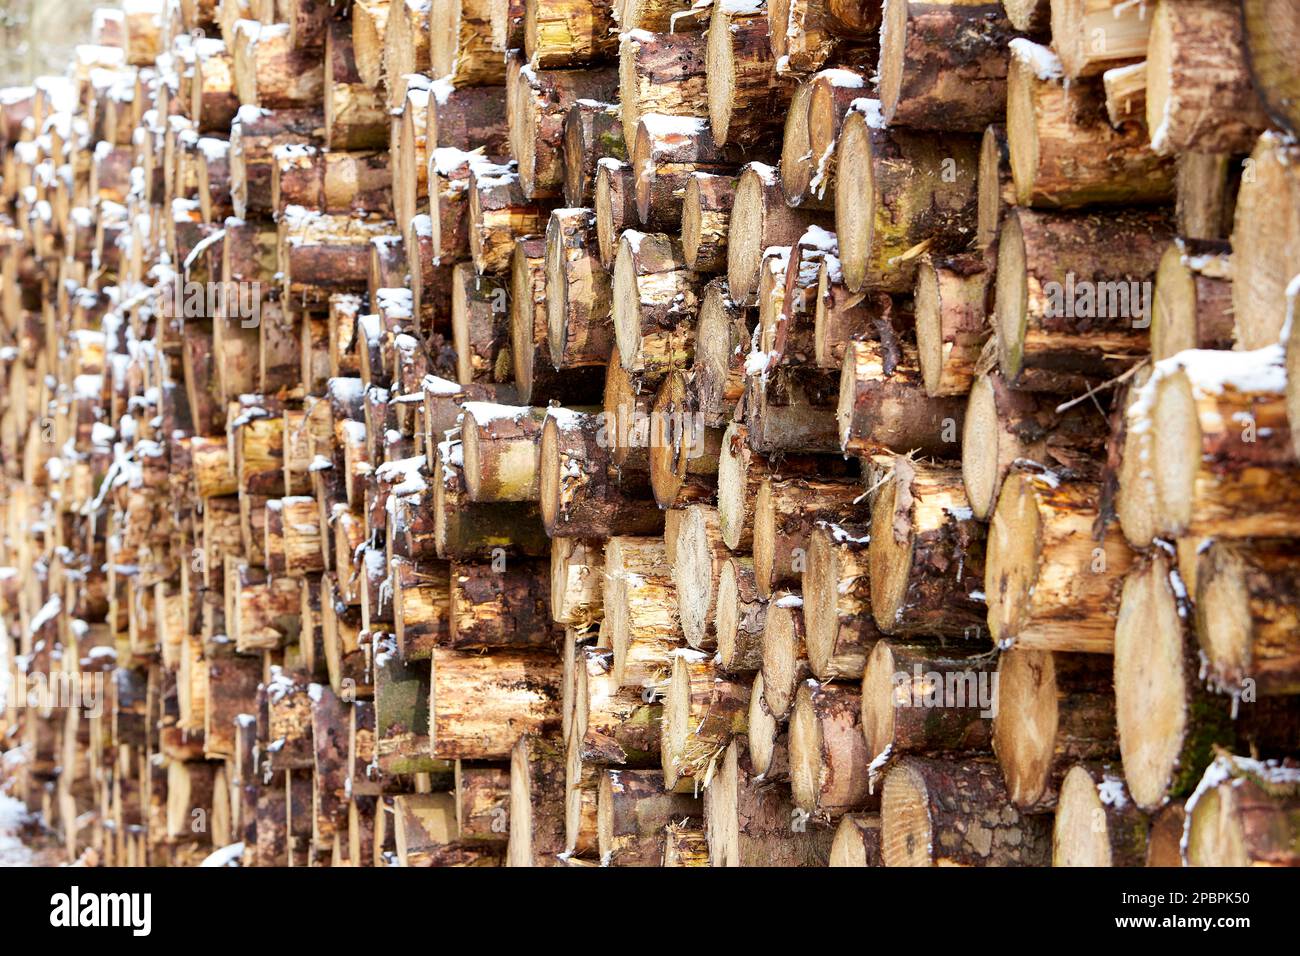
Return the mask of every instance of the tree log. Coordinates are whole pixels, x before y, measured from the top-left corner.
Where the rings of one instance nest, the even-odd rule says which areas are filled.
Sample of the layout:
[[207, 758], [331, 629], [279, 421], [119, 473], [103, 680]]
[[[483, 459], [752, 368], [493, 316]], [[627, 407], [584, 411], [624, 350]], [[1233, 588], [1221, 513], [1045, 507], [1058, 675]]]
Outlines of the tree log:
[[961, 440], [961, 395], [933, 397], [925, 390], [916, 351], [908, 344], [890, 341], [880, 342], [864, 339], [850, 341], [845, 348], [836, 416], [840, 448], [846, 453], [864, 455], [892, 451], [903, 453], [915, 450], [923, 454], [944, 459], [956, 458]]
[[995, 761], [975, 759], [956, 764], [932, 758], [907, 757], [898, 762], [886, 775], [881, 801], [882, 860], [885, 866], [1045, 866], [1051, 858], [1051, 817], [1022, 814], [1011, 807]]
[[640, 116], [651, 113], [682, 117], [707, 117], [709, 112], [706, 75], [707, 43], [699, 33], [651, 33], [643, 28], [633, 29], [622, 23], [623, 33], [620, 38], [617, 99], [621, 112], [625, 142], [634, 143]]
[[792, 798], [796, 807], [817, 817], [830, 820], [878, 803], [871, 791], [868, 768], [871, 760], [863, 733], [860, 695], [854, 687], [806, 680], [799, 687], [790, 721], [789, 754]]
[[[1159, 363], [1128, 409], [1123, 458], [1135, 466], [1126, 474], [1121, 472], [1117, 501], [1125, 534], [1135, 546], [1145, 546], [1156, 533], [1170, 537], [1273, 536], [1290, 533], [1297, 472], [1291, 438], [1285, 417], [1281, 348], [1275, 346], [1252, 351], [1184, 351]], [[1150, 503], [1145, 514], [1131, 506], [1140, 500]]]
[[1132, 802], [1121, 776], [1109, 766], [1078, 764], [1068, 771], [1061, 786], [1053, 833], [1053, 866], [1135, 867], [1147, 865], [1150, 821]]
[[1187, 823], [1183, 846], [1184, 865], [1205, 866], [1296, 865], [1297, 806], [1300, 801], [1300, 781], [1293, 766], [1270, 761], [1260, 761], [1225, 753], [1218, 755], [1187, 805]]
[[609, 444], [602, 439], [605, 427], [599, 416], [565, 409], [552, 409], [543, 427], [539, 464], [540, 509], [547, 532], [554, 536], [605, 537], [610, 535], [651, 533], [662, 527], [663, 516], [649, 498], [649, 489], [627, 476], [619, 477], [612, 473]]
[[433, 755], [441, 759], [504, 760], [521, 734], [548, 734], [560, 728], [560, 662], [550, 654], [527, 651], [498, 649], [489, 654], [433, 648], [430, 704], [430, 743]]
[[973, 519], [956, 469], [918, 464], [900, 456], [894, 458], [893, 473], [880, 490], [873, 507], [868, 560], [870, 565], [872, 610], [877, 626], [887, 634], [964, 633], [967, 639], [981, 639], [987, 611], [982, 590], [986, 528]]
[[984, 653], [951, 653], [933, 645], [881, 640], [874, 645], [866, 665], [861, 686], [861, 725], [873, 777], [889, 759], [906, 754], [956, 753], [987, 753], [992, 747], [993, 720], [1000, 706], [996, 659]]
[[1014, 42], [1009, 84], [1006, 134], [1017, 201], [1024, 206], [1068, 208], [1100, 204], [1166, 203], [1174, 189], [1175, 164], [1152, 151], [1145, 129], [1135, 122], [1114, 128], [1103, 114], [1101, 90], [1090, 83], [1065, 83], [1060, 63], [1048, 49], [1026, 40]]
[[1228, 0], [1195, 0], [1177, 3], [1160, 0], [1152, 15], [1146, 51], [1146, 121], [1153, 151], [1163, 154], [1182, 152], [1240, 153], [1247, 152], [1270, 123], [1252, 83], [1248, 67], [1241, 6]]
[[881, 865], [881, 828], [879, 815], [872, 813], [849, 813], [842, 817], [836, 830], [828, 865], [832, 867], [864, 867]]
[[1147, 352], [1152, 281], [1165, 245], [1172, 236], [1165, 213], [1053, 214], [1020, 209], [1006, 216], [999, 239], [994, 321], [998, 337], [999, 365], [1013, 385], [1023, 370], [1035, 368], [1107, 378], [1125, 370]]
[[611, 316], [612, 296], [611, 276], [594, 256], [596, 215], [585, 209], [554, 210], [546, 227], [546, 287], [549, 352], [555, 368], [569, 368], [607, 364], [615, 339]]
[[1250, 156], [1244, 162], [1231, 235], [1233, 254], [1233, 311], [1236, 347], [1242, 349], [1262, 348], [1277, 341], [1286, 316], [1288, 285], [1300, 270], [1300, 165], [1300, 147], [1291, 145], [1276, 132], [1267, 132], [1259, 138]]
[[1060, 57], [1065, 75], [1074, 78], [1096, 75], [1114, 66], [1140, 59], [1147, 54], [1151, 24], [1150, 11], [1141, 5], [1131, 5], [1119, 0], [1050, 0], [1051, 34], [1054, 47]]
[[887, 124], [945, 131], [982, 132], [987, 125], [1002, 118], [1006, 102], [1007, 64], [1004, 50], [1014, 31], [1000, 3], [983, 0], [962, 0], [934, 2], [904, 1], [885, 6], [880, 35], [879, 95], [883, 118]]
[[563, 749], [539, 735], [524, 733], [510, 751], [510, 830], [507, 851], [508, 865], [515, 867], [556, 866], [556, 857], [565, 850], [565, 826], [564, 819], [566, 784]]
[[719, 677], [712, 661], [696, 650], [681, 650], [672, 655], [671, 672], [667, 685], [661, 748], [664, 789], [688, 792], [696, 790], [710, 774], [712, 766], [734, 735], [743, 731], [748, 723], [749, 685]]
[[608, 770], [601, 775], [598, 799], [598, 845], [603, 866], [658, 866], [663, 858], [668, 827], [673, 823], [701, 816], [699, 804], [694, 796], [665, 789], [663, 773], [653, 770]]
[[752, 558], [733, 556], [724, 559], [718, 576], [715, 620], [714, 627], [719, 665], [726, 673], [746, 673], [756, 671], [762, 664], [762, 640], [765, 627], [767, 601], [759, 595], [755, 578]]
[[1099, 541], [1093, 534], [1100, 521], [1100, 484], [1089, 481], [1066, 480], [1027, 469], [1011, 472], [1004, 486], [990, 525], [984, 589], [987, 596], [989, 634], [998, 645], [1050, 651], [1111, 653], [1119, 593], [1133, 556], [1116, 527]]
[[979, 141], [975, 136], [951, 135], [940, 138], [931, 133], [885, 128], [878, 100], [858, 99], [844, 121], [836, 147], [835, 222], [845, 283], [854, 293], [866, 287], [892, 292], [905, 292], [914, 286], [918, 252], [949, 253], [963, 249], [976, 227]]
[[996, 711], [993, 722], [993, 741], [1011, 802], [1026, 812], [1054, 809], [1061, 782], [1070, 768], [1078, 762], [1112, 759], [1119, 754], [1115, 736], [1115, 701], [1109, 661], [1089, 655], [1047, 652], [1015, 648], [999, 655]]
[[972, 253], [950, 258], [924, 257], [919, 268], [915, 296], [915, 317], [919, 364], [926, 393], [931, 396], [966, 395], [975, 376], [975, 369], [988, 336], [986, 300], [991, 278], [983, 254]]
[[1125, 583], [1115, 635], [1114, 672], [1116, 726], [1127, 786], [1139, 808], [1150, 810], [1193, 791], [1213, 757], [1214, 747], [1251, 747], [1266, 755], [1288, 746], [1296, 717], [1292, 698], [1262, 698], [1239, 709], [1232, 698], [1207, 692], [1200, 678], [1200, 658], [1190, 621], [1183, 581], [1163, 551], [1155, 549], [1135, 563]]
[[1300, 647], [1297, 636], [1295, 591], [1300, 584], [1299, 570], [1293, 546], [1285, 540], [1258, 539], [1246, 542], [1211, 541], [1198, 546], [1195, 561], [1195, 578], [1191, 581], [1205, 681], [1220, 692], [1240, 695], [1249, 690], [1256, 694], [1292, 694], [1300, 690]]
[[613, 675], [619, 686], [651, 686], [664, 680], [671, 665], [670, 655], [679, 643], [678, 616], [671, 575], [662, 540], [651, 537], [612, 536], [606, 546], [604, 599], [605, 611], [604, 632], [614, 653]]
[[770, 40], [766, 4], [751, 5], [721, 2], [712, 5], [705, 49], [708, 114], [716, 143], [752, 148], [777, 130], [783, 119], [783, 112], [793, 92], [794, 84], [775, 76], [775, 58]]
[[608, 158], [626, 162], [628, 151], [623, 136], [618, 105], [583, 99], [575, 102], [564, 120], [564, 197], [566, 206], [594, 208], [597, 168], [600, 160]]
[[765, 785], [749, 764], [744, 738], [736, 738], [728, 747], [704, 796], [705, 819], [711, 866], [826, 866], [834, 832], [826, 825], [808, 818], [794, 807], [784, 788]]

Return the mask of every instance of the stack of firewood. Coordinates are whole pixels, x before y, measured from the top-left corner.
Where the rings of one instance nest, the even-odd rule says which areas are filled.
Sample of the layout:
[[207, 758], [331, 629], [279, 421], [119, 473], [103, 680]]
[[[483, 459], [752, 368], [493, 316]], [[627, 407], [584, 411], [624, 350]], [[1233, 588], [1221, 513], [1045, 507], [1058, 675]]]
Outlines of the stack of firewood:
[[1300, 294], [1300, 75], [1293, 58], [1300, 25], [1292, 0], [226, 0], [127, 0], [102, 11], [67, 75], [0, 92], [0, 677], [0, 741], [8, 782], [61, 838], [67, 856], [120, 865], [830, 865], [1150, 865], [1300, 863], [1300, 574]]

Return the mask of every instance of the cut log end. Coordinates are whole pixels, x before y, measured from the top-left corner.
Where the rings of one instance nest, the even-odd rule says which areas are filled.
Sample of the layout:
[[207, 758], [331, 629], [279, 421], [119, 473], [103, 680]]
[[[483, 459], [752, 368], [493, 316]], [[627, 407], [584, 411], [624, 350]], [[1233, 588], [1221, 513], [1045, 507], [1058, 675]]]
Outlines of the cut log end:
[[1057, 690], [1053, 653], [1015, 649], [1004, 652], [999, 658], [997, 715], [994, 719], [993, 746], [1001, 764], [1009, 797], [1017, 806], [1032, 806], [1041, 798], [1047, 783], [1057, 734]]
[[1164, 530], [1177, 534], [1187, 527], [1193, 516], [1194, 486], [1201, 467], [1202, 451], [1202, 433], [1197, 405], [1191, 382], [1186, 373], [1181, 371], [1162, 377], [1156, 385], [1155, 407], [1152, 419], [1155, 483], [1158, 507], [1157, 518]]
[[679, 528], [673, 573], [677, 586], [677, 601], [683, 632], [688, 644], [697, 649], [712, 643], [712, 626], [719, 586], [720, 562], [715, 561], [715, 549], [710, 540], [720, 541], [715, 510], [709, 507], [696, 505], [688, 508]]
[[904, 76], [904, 71], [907, 65], [908, 24], [911, 7], [908, 2], [886, 3], [880, 30], [882, 42], [879, 59], [877, 93], [883, 114], [887, 119], [893, 117], [898, 107]]
[[790, 715], [799, 683], [808, 676], [808, 669], [801, 617], [801, 609], [790, 600], [791, 595], [776, 593], [768, 609], [763, 644], [762, 672], [764, 676], [764, 697], [773, 716], [783, 719]]
[[934, 836], [928, 810], [930, 799], [926, 780], [912, 765], [904, 763], [892, 769], [885, 778], [881, 798], [882, 838], [882, 862], [889, 867], [924, 867], [933, 865], [931, 854]]
[[789, 106], [781, 143], [781, 153], [779, 167], [783, 190], [790, 201], [801, 206], [810, 197], [810, 186], [816, 166], [816, 160], [812, 157], [808, 120], [812, 88], [811, 84], [801, 82], [796, 89]]
[[719, 520], [724, 543], [733, 550], [738, 550], [747, 527], [746, 516], [752, 505], [747, 479], [749, 455], [743, 431], [739, 426], [731, 424], [724, 433], [718, 471], [718, 501]]
[[1125, 776], [1137, 804], [1149, 808], [1161, 805], [1174, 775], [1189, 721], [1184, 670], [1185, 630], [1170, 577], [1172, 570], [1166, 557], [1156, 552], [1148, 563], [1138, 566], [1125, 580], [1115, 634], [1114, 669], [1117, 726]]
[[906, 510], [901, 516], [896, 514], [897, 506], [898, 480], [889, 480], [879, 491], [872, 508], [871, 541], [868, 560], [870, 569], [873, 617], [882, 629], [890, 629], [900, 615], [905, 599], [912, 562], [913, 542]]
[[978, 173], [977, 220], [977, 247], [987, 249], [997, 238], [1004, 208], [1008, 199], [1009, 157], [1005, 128], [998, 123], [987, 127], [981, 142]]
[[1026, 312], [1028, 303], [1027, 282], [1027, 267], [1024, 240], [1019, 218], [1009, 215], [1004, 221], [998, 241], [995, 287], [995, 323], [998, 333], [998, 353], [1000, 369], [1009, 381], [1016, 381], [1023, 364], [1023, 346], [1027, 322]]
[[1037, 582], [1042, 528], [1037, 502], [1031, 488], [1032, 478], [1013, 472], [1003, 485], [991, 523], [986, 572], [986, 594], [988, 599], [990, 632], [995, 642], [1004, 643], [1019, 634], [1027, 622], [1027, 607], [1030, 596]]
[[805, 681], [800, 684], [789, 721], [788, 742], [790, 785], [794, 805], [810, 812], [816, 807], [822, 770], [823, 750], [822, 728], [812, 705], [809, 686], [813, 681]]
[[829, 862], [829, 867], [872, 867], [881, 865], [880, 853], [881, 829], [879, 814], [870, 813], [854, 813], [845, 815], [841, 820], [832, 843]]
[[705, 57], [708, 108], [711, 131], [716, 143], [723, 144], [727, 143], [735, 97], [736, 65], [733, 49], [732, 27], [727, 16], [721, 9], [715, 9], [712, 16], [712, 29], [707, 30]]
[[891, 647], [887, 641], [881, 641], [876, 644], [868, 658], [862, 681], [862, 727], [869, 755], [874, 759], [885, 753], [894, 740], [895, 709], [892, 702], [895, 689], [894, 677], [898, 670]]
[[999, 482], [1003, 463], [999, 461], [999, 419], [993, 382], [987, 375], [980, 375], [973, 383], [969, 394], [962, 432], [962, 477], [971, 508], [976, 517], [983, 519], [989, 516], [999, 493]]
[[749, 756], [755, 773], [766, 776], [775, 769], [774, 762], [782, 728], [767, 706], [764, 694], [762, 673], [757, 673], [752, 686], [747, 725]]
[[815, 673], [822, 674], [833, 653], [839, 630], [838, 606], [841, 571], [839, 567], [838, 552], [831, 535], [826, 533], [814, 533], [810, 541], [802, 584], [807, 647], [810, 665]]
[[555, 526], [560, 509], [560, 484], [563, 479], [561, 466], [559, 425], [554, 417], [548, 417], [542, 428], [542, 435], [538, 452], [539, 486], [539, 497], [540, 511], [544, 527], [551, 528]]
[[1196, 592], [1196, 612], [1200, 626], [1198, 630], [1207, 656], [1220, 672], [1245, 674], [1250, 667], [1252, 646], [1252, 616], [1245, 564], [1231, 550], [1215, 548], [1213, 564], [1201, 571]]
[[765, 186], [762, 176], [748, 169], [739, 179], [734, 197], [728, 231], [728, 255], [727, 276], [730, 295], [738, 302], [752, 303], [755, 299], [762, 260], [765, 252], [764, 246]]
[[1076, 764], [1066, 774], [1061, 784], [1054, 824], [1052, 865], [1060, 867], [1102, 867], [1142, 865], [1146, 862], [1148, 838], [1148, 822], [1132, 805], [1121, 778], [1110, 775], [1105, 768], [1098, 770], [1099, 782], [1088, 767]]
[[919, 363], [926, 392], [932, 396], [937, 394], [941, 384], [945, 358], [944, 349], [943, 322], [939, 278], [933, 266], [928, 261], [922, 263], [918, 273], [914, 299], [915, 323]]

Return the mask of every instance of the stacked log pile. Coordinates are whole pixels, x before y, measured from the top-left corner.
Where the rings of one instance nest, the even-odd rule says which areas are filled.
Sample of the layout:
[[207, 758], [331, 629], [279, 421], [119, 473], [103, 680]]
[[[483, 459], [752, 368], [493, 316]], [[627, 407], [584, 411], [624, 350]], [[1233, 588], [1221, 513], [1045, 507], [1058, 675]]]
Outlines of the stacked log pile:
[[1300, 160], [1294, 5], [1284, 0], [680, 0], [659, 4], [589, 0], [131, 0], [101, 12], [67, 75], [0, 92], [0, 460], [1, 744], [9, 783], [59, 836], [68, 859], [127, 865], [363, 866], [1150, 865], [1299, 863], [1300, 642]]

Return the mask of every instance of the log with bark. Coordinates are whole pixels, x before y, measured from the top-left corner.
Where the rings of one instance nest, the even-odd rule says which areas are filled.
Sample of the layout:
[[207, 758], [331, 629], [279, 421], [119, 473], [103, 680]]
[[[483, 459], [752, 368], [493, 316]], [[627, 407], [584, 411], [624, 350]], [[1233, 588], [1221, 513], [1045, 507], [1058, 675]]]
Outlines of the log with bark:
[[1152, 359], [1158, 361], [1186, 349], [1229, 349], [1233, 346], [1232, 289], [1232, 260], [1229, 244], [1216, 240], [1177, 239], [1166, 249], [1156, 274], [1150, 332]]
[[871, 757], [863, 732], [860, 694], [851, 686], [806, 680], [798, 688], [789, 725], [789, 757], [792, 798], [796, 807], [820, 818], [835, 819], [847, 813], [875, 807], [879, 799], [872, 793], [869, 769]]
[[990, 278], [985, 259], [981, 254], [972, 253], [953, 257], [924, 257], [918, 270], [914, 308], [917, 342], [917, 355], [925, 390], [931, 396], [967, 394], [974, 378], [975, 370], [990, 332], [987, 325], [987, 302]]
[[1241, 6], [1228, 0], [1193, 0], [1189, 2], [1159, 1], [1151, 17], [1146, 54], [1146, 119], [1152, 150], [1164, 154], [1176, 152], [1242, 153], [1248, 151], [1269, 123], [1248, 69]]
[[671, 575], [662, 539], [651, 537], [613, 536], [606, 545], [604, 596], [605, 622], [602, 629], [613, 652], [613, 676], [619, 686], [651, 687], [666, 679], [672, 664], [671, 655], [678, 645], [678, 616]]
[[429, 706], [429, 740], [432, 753], [438, 759], [505, 760], [521, 734], [550, 734], [559, 729], [561, 663], [553, 654], [527, 650], [497, 649], [488, 654], [433, 648]]
[[611, 317], [612, 297], [612, 278], [595, 254], [597, 215], [587, 208], [555, 209], [546, 226], [546, 259], [547, 345], [554, 368], [567, 370], [589, 366], [605, 366], [614, 345], [614, 330]]
[[712, 6], [706, 40], [706, 71], [708, 114], [717, 143], [756, 147], [778, 130], [783, 120], [782, 113], [790, 99], [794, 85], [775, 75], [775, 56], [769, 34], [769, 18], [765, 3], [754, 4], [720, 2]]
[[[1052, 472], [1082, 478], [1097, 477], [1107, 434], [1107, 419], [1085, 403], [1065, 404], [1057, 394], [1010, 387], [1000, 372], [992, 371], [978, 375], [971, 388], [963, 424], [961, 453], [963, 480], [969, 501], [976, 516], [983, 519], [993, 514], [1003, 483], [1017, 461], [1034, 462]], [[1056, 384], [1051, 378], [1043, 378], [1044, 384]]]
[[1136, 804], [1144, 810], [1153, 810], [1172, 798], [1189, 796], [1214, 756], [1214, 748], [1247, 746], [1264, 755], [1275, 754], [1293, 732], [1296, 716], [1292, 698], [1261, 698], [1252, 703], [1237, 705], [1234, 698], [1207, 690], [1200, 675], [1200, 659], [1183, 580], [1165, 552], [1157, 547], [1136, 562], [1125, 581], [1115, 635], [1114, 668], [1115, 719], [1126, 782]]
[[1293, 72], [1286, 69], [1287, 51], [1293, 43], [1300, 25], [1291, 6], [1278, 0], [1245, 0], [1242, 5], [1242, 26], [1250, 75], [1259, 97], [1272, 120], [1294, 134], [1300, 127], [1300, 116], [1296, 109], [1296, 84]]
[[1061, 785], [1054, 825], [1052, 866], [1132, 867], [1148, 865], [1151, 822], [1131, 800], [1118, 767], [1102, 764], [1077, 764], [1068, 771]]
[[639, 486], [634, 476], [619, 476], [614, 471], [608, 442], [602, 441], [604, 424], [600, 416], [570, 409], [552, 408], [544, 425], [539, 454], [539, 487], [541, 516], [548, 532], [554, 536], [602, 537], [625, 534], [647, 534], [662, 529], [663, 518], [644, 483]]
[[1183, 866], [1286, 866], [1295, 864], [1296, 806], [1300, 780], [1296, 769], [1288, 763], [1263, 761], [1221, 752], [1207, 770], [1187, 806], [1187, 817], [1182, 856]]
[[1296, 558], [1292, 542], [1285, 539], [1257, 539], [1239, 542], [1211, 540], [1198, 544], [1192, 588], [1198, 634], [1207, 683], [1227, 694], [1292, 694], [1300, 684], [1296, 667], [1296, 627], [1293, 621], [1295, 602], [1291, 595], [1296, 587]]
[[1014, 384], [1023, 371], [1033, 369], [1107, 379], [1123, 372], [1147, 354], [1151, 304], [1151, 285], [1166, 243], [1172, 237], [1166, 213], [1129, 211], [1111, 214], [1039, 212], [1021, 208], [1005, 216], [998, 243], [993, 323], [998, 336], [998, 355], [1001, 372]]
[[864, 867], [881, 865], [880, 826], [880, 816], [874, 813], [850, 813], [842, 817], [836, 830], [830, 853], [828, 865], [832, 867]]
[[1136, 546], [1145, 547], [1153, 537], [1291, 535], [1290, 501], [1297, 472], [1291, 438], [1284, 412], [1284, 378], [1280, 345], [1252, 351], [1186, 350], [1160, 362], [1127, 409], [1123, 453], [1126, 469], [1120, 475], [1117, 505], [1126, 537]]
[[880, 39], [879, 94], [883, 118], [887, 124], [916, 128], [955, 131], [982, 132], [986, 126], [1002, 117], [1006, 101], [1007, 60], [1003, 51], [1014, 33], [1000, 3], [959, 0], [955, 2], [924, 3], [908, 1], [885, 5]]
[[912, 289], [920, 252], [949, 253], [963, 249], [976, 228], [979, 138], [960, 134], [942, 136], [924, 131], [885, 128], [879, 99], [855, 99], [835, 145], [835, 221], [845, 285], [854, 293], [866, 287], [897, 293]]
[[887, 634], [963, 633], [966, 639], [981, 642], [986, 611], [983, 575], [987, 529], [974, 519], [956, 469], [917, 462], [898, 455], [873, 504], [868, 559], [870, 573], [872, 613], [878, 627]]
[[706, 42], [699, 33], [655, 33], [623, 24], [619, 45], [618, 94], [625, 143], [633, 143], [641, 116], [650, 113], [682, 117], [706, 117], [709, 111], [706, 81]]
[[907, 343], [853, 339], [846, 346], [840, 380], [839, 400], [836, 415], [840, 448], [846, 453], [864, 455], [893, 451], [903, 453], [916, 452], [942, 459], [954, 459], [961, 444], [961, 395], [933, 397], [925, 390], [916, 350]]
[[1111, 653], [1119, 593], [1133, 557], [1117, 526], [1102, 527], [1100, 538], [1094, 536], [1100, 517], [1101, 485], [1092, 481], [1063, 480], [1053, 474], [1026, 469], [1012, 471], [1005, 482], [990, 522], [984, 583], [990, 635], [999, 646], [1066, 652]]
[[750, 686], [746, 683], [720, 677], [712, 660], [698, 651], [683, 649], [669, 655], [671, 674], [667, 677], [661, 747], [663, 788], [672, 791], [693, 792], [712, 774], [714, 765], [734, 736], [747, 728]]
[[1051, 817], [1021, 813], [1008, 805], [1007, 796], [996, 762], [972, 758], [955, 764], [927, 757], [904, 757], [888, 771], [881, 794], [881, 855], [884, 866], [1044, 866], [1051, 860]]
[[782, 788], [765, 785], [750, 765], [744, 736], [736, 738], [727, 748], [704, 796], [704, 813], [711, 866], [826, 866], [835, 832], [831, 828], [800, 813]]
[[1013, 42], [1007, 94], [1006, 135], [1016, 199], [1020, 205], [1069, 208], [1101, 204], [1166, 203], [1174, 191], [1174, 163], [1152, 150], [1146, 129], [1138, 122], [1112, 126], [1105, 114], [1103, 91], [1094, 82], [1065, 79], [1063, 64], [1051, 50], [1024, 38]]
[[762, 262], [767, 250], [773, 247], [792, 246], [814, 226], [830, 226], [829, 217], [823, 212], [791, 208], [786, 203], [780, 178], [774, 168], [762, 162], [750, 162], [740, 172], [728, 228], [727, 259], [727, 278], [729, 293], [733, 300], [746, 305], [757, 305]]
[[1061, 781], [1076, 762], [1109, 760], [1119, 755], [1114, 726], [1116, 701], [1111, 678], [1111, 661], [1096, 656], [1015, 648], [1002, 653], [998, 660], [998, 700], [993, 722], [992, 744], [1002, 768], [1009, 799], [1021, 810], [1033, 812], [1055, 808]]
[[994, 718], [1000, 706], [997, 660], [983, 652], [951, 652], [930, 642], [906, 643], [891, 639], [878, 641], [870, 653], [861, 682], [861, 727], [873, 776], [890, 758], [906, 754], [977, 754], [991, 751]]

